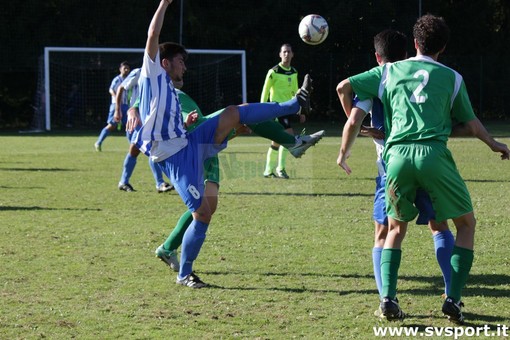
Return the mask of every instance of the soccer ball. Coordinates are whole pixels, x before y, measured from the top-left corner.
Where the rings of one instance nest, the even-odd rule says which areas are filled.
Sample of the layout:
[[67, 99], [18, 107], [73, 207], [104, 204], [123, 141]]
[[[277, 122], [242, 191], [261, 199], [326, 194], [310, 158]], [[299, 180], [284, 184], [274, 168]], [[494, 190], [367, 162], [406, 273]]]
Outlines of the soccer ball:
[[311, 14], [304, 17], [301, 21], [299, 25], [298, 31], [301, 38], [305, 43], [312, 45], [317, 45], [323, 42], [327, 38], [329, 31], [329, 27], [327, 22], [322, 16], [315, 14]]

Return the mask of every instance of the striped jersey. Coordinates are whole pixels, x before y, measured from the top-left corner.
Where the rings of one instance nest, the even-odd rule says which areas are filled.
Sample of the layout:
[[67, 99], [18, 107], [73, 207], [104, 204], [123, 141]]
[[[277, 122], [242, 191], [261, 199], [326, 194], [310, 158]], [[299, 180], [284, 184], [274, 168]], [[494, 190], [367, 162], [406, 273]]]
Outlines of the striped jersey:
[[132, 70], [129, 74], [124, 80], [121, 85], [126, 91], [127, 92], [128, 102], [129, 107], [133, 107], [138, 98], [139, 94], [139, 88], [138, 83], [140, 75], [141, 69], [142, 68], [137, 68]]
[[294, 67], [284, 68], [281, 63], [268, 70], [262, 92], [260, 102], [284, 102], [293, 98], [298, 90], [298, 72]]
[[435, 140], [446, 142], [451, 132], [452, 119], [460, 123], [470, 121], [475, 117], [462, 76], [457, 72], [451, 69], [427, 56], [418, 56], [409, 59], [376, 67], [368, 71], [349, 78], [353, 90], [361, 100], [376, 97], [380, 99], [384, 108], [387, 149], [391, 145], [396, 143]]
[[[369, 99], [362, 101], [356, 96], [353, 103], [355, 107], [361, 109], [365, 112], [369, 112], [371, 120], [371, 127], [379, 130], [383, 132], [385, 131], [384, 126], [384, 112], [383, 107], [381, 101], [377, 98]], [[385, 173], [385, 166], [383, 161], [384, 143], [384, 139], [379, 139], [373, 138], [374, 143], [376, 147], [377, 160], [376, 163], [378, 168], [378, 172], [379, 176], [383, 176]]]
[[[117, 75], [112, 81], [110, 86], [109, 89], [116, 93], [119, 86], [121, 85], [125, 78], [124, 79], [121, 75]], [[124, 92], [123, 97], [121, 103], [122, 104], [128, 104], [128, 99], [126, 94]], [[116, 104], [116, 100], [115, 96], [111, 96], [111, 102], [112, 104]]]
[[139, 110], [143, 124], [138, 134], [136, 143], [140, 150], [146, 153], [149, 152], [152, 159], [157, 162], [165, 159], [176, 153], [187, 145], [186, 131], [182, 120], [180, 103], [174, 86], [169, 76], [160, 64], [160, 55], [158, 51], [154, 61], [145, 52], [139, 80], [140, 101]]

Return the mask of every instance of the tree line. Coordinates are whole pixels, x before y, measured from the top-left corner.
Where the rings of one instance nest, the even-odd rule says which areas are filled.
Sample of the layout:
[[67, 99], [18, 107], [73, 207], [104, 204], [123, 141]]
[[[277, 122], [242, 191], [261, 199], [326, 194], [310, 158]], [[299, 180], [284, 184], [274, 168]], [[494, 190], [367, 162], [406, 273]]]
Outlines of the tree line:
[[[188, 0], [175, 0], [167, 14], [161, 40], [182, 42], [187, 48], [214, 49], [241, 49], [247, 51], [248, 87], [248, 101], [258, 101], [266, 72], [279, 61], [278, 52], [281, 43], [291, 43], [295, 53], [294, 65], [302, 76], [310, 71], [316, 82], [314, 101], [315, 112], [312, 119], [323, 120], [343, 119], [334, 88], [339, 81], [348, 76], [375, 66], [372, 43], [374, 35], [386, 28], [399, 29], [409, 37], [409, 53], [413, 56], [412, 27], [418, 15], [429, 13], [443, 16], [452, 30], [451, 39], [440, 61], [458, 70], [465, 78], [475, 110], [481, 118], [507, 118], [510, 114], [504, 97], [510, 90], [510, 69], [508, 65], [510, 38], [510, 2], [503, 0], [473, 0], [469, 1], [437, 0], [341, 0], [260, 0], [255, 2], [242, 0], [193, 1]], [[42, 1], [6, 1], [0, 14], [0, 84], [0, 128], [17, 128], [29, 125], [33, 115], [33, 104], [39, 67], [39, 60], [45, 46], [107, 47], [143, 47], [151, 17], [158, 4], [157, 0], [149, 1], [50, 0]], [[327, 40], [319, 46], [307, 46], [298, 38], [297, 27], [302, 17], [312, 13], [320, 14], [328, 21], [330, 30]]]

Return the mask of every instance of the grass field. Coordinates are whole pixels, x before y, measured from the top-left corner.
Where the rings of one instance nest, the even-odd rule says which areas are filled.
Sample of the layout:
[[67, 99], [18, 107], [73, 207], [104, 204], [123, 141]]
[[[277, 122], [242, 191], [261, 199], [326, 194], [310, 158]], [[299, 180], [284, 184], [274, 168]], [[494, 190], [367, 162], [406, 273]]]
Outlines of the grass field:
[[[451, 326], [440, 313], [442, 284], [430, 234], [426, 228], [411, 224], [404, 246], [398, 293], [402, 308], [411, 315], [402, 323], [382, 324], [372, 315], [378, 303], [372, 272], [371, 255], [373, 227], [371, 219], [375, 154], [372, 141], [364, 137], [357, 140], [350, 163], [354, 173], [347, 177], [336, 164], [339, 137], [331, 134], [299, 160], [288, 159], [291, 180], [263, 179], [261, 175], [268, 143], [256, 136], [235, 139], [219, 159], [223, 170], [219, 205], [194, 270], [213, 288], [194, 290], [175, 285], [175, 274], [154, 257], [154, 251], [164, 240], [185, 208], [177, 194], [157, 194], [145, 157], [141, 156], [131, 182], [137, 193], [119, 192], [117, 185], [128, 144], [122, 136], [113, 136], [106, 139], [101, 154], [93, 151], [96, 134], [86, 135], [1, 135], [0, 170], [0, 339], [161, 339], [223, 339], [238, 338], [261, 339], [363, 339], [374, 338], [373, 328], [378, 326], [437, 327]], [[510, 326], [510, 255], [508, 247], [510, 163], [502, 161], [479, 141], [472, 139], [453, 139], [448, 143], [470, 190], [478, 222], [474, 265], [463, 297], [468, 327], [489, 325], [495, 331], [499, 325]], [[494, 126], [495, 134], [510, 145], [509, 124]]]

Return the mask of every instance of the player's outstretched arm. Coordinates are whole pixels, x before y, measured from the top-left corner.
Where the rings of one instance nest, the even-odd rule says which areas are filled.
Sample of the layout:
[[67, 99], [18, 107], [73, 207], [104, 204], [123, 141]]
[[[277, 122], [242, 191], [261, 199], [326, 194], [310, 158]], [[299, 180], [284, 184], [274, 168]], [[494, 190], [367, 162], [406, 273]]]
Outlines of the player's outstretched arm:
[[363, 121], [366, 115], [366, 112], [356, 107], [351, 110], [351, 113], [347, 121], [344, 126], [339, 154], [337, 160], [337, 164], [349, 175], [352, 171], [347, 164], [347, 159], [350, 155], [350, 151], [359, 132]]
[[154, 61], [158, 51], [159, 47], [159, 38], [162, 28], [164, 22], [164, 18], [167, 7], [174, 1], [172, 0], [161, 0], [157, 9], [151, 21], [148, 31], [148, 36], [145, 49], [146, 52], [153, 61]]
[[337, 86], [336, 91], [343, 109], [347, 117], [349, 117], [351, 113], [352, 108], [352, 104], [353, 92], [352, 87], [349, 81], [349, 79], [344, 79], [344, 80], [340, 82]]
[[[510, 151], [506, 144], [498, 142], [491, 136], [483, 125], [478, 118], [473, 119], [473, 120], [463, 123], [459, 129], [460, 130], [456, 130], [455, 135], [468, 135], [476, 137], [490, 147], [492, 151], [501, 153], [501, 160], [509, 160], [510, 155]], [[457, 133], [462, 130], [462, 134]]]

